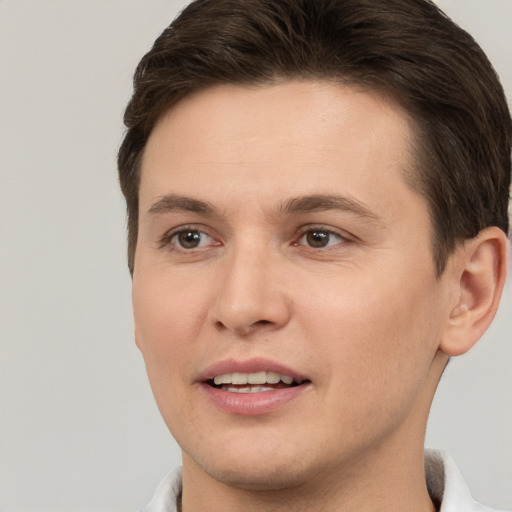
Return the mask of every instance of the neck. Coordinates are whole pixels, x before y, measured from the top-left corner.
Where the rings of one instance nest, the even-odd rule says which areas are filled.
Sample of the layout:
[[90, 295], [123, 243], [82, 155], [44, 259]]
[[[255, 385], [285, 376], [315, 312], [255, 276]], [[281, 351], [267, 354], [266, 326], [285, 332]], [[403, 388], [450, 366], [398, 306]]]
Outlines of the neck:
[[364, 511], [394, 512], [398, 510], [414, 510], [418, 512], [435, 512], [436, 508], [432, 502], [426, 486], [423, 449], [426, 424], [431, 401], [438, 381], [446, 362], [446, 357], [439, 352], [432, 365], [432, 374], [428, 379], [414, 408], [404, 424], [377, 447], [373, 446], [364, 453], [359, 453], [351, 460], [344, 461], [336, 467], [312, 472], [301, 484], [277, 490], [237, 488], [212, 478], [184, 452], [183, 457], [183, 502], [181, 512], [201, 512], [205, 510], [212, 512], [238, 512], [242, 510], [249, 512], [329, 512]]
[[[420, 512], [436, 512], [426, 488], [422, 454], [412, 456], [404, 451], [399, 457], [395, 457], [397, 463], [393, 466], [376, 463], [371, 467], [361, 462], [349, 471], [321, 474], [297, 487], [275, 490], [256, 490], [235, 488], [217, 481], [211, 482], [209, 477], [198, 480], [194, 478], [189, 479], [184, 465], [183, 500], [183, 512], [198, 512], [206, 510], [213, 512], [238, 512], [242, 510], [250, 512], [305, 512], [380, 511], [413, 510]], [[358, 476], [365, 472], [365, 477]]]

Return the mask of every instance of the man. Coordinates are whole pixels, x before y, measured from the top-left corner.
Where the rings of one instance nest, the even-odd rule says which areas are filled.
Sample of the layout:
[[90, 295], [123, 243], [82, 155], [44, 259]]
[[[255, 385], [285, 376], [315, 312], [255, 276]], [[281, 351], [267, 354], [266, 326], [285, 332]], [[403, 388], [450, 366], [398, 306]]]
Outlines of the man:
[[474, 41], [427, 0], [198, 0], [189, 5], [160, 37], [136, 69], [134, 94], [125, 114], [127, 132], [119, 153], [120, 182], [128, 205], [129, 267], [132, 273], [136, 342], [144, 357], [151, 385], [163, 418], [182, 449], [183, 468], [165, 477], [145, 511], [384, 511], [485, 510], [472, 500], [451, 460], [438, 452], [423, 454], [426, 423], [434, 392], [449, 358], [465, 353], [476, 343], [495, 315], [506, 276], [511, 123], [503, 91], [489, 62]]

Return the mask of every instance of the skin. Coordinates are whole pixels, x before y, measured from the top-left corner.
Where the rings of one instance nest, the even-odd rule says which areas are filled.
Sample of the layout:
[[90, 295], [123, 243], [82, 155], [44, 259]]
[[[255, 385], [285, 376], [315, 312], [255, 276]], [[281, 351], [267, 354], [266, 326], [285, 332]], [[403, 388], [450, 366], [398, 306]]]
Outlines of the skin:
[[[430, 402], [451, 350], [462, 352], [459, 329], [478, 301], [465, 264], [484, 245], [489, 261], [504, 248], [489, 235], [482, 243], [462, 248], [449, 262], [442, 278], [436, 278], [430, 241], [430, 222], [427, 202], [407, 185], [403, 174], [414, 167], [411, 122], [404, 110], [378, 94], [323, 82], [302, 81], [259, 87], [218, 86], [188, 97], [163, 116], [151, 134], [143, 157], [140, 193], [139, 237], [136, 251], [133, 290], [136, 341], [144, 357], [151, 385], [163, 417], [183, 451], [183, 511], [207, 510], [337, 511], [348, 510], [435, 510], [426, 489], [423, 471], [423, 441]], [[197, 379], [208, 366], [226, 359], [246, 360], [256, 357], [271, 359], [302, 373], [311, 381], [297, 397], [271, 413], [254, 416], [231, 414], [213, 405]], [[297, 198], [335, 195], [338, 209], [317, 204], [309, 210]], [[180, 245], [179, 230], [194, 231], [201, 245], [190, 248]], [[311, 247], [312, 230], [318, 230], [328, 242], [325, 247]], [[207, 212], [190, 199], [209, 205]]]

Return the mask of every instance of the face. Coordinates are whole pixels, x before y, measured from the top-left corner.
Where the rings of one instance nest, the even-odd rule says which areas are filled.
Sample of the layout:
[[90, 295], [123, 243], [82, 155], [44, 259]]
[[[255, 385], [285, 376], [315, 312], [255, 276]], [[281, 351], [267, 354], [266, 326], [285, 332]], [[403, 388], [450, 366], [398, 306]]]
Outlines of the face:
[[416, 432], [412, 416], [420, 405], [438, 343], [447, 295], [442, 278], [436, 280], [430, 244], [430, 227], [427, 203], [407, 186], [403, 175], [412, 168], [411, 125], [405, 112], [378, 94], [321, 82], [290, 82], [264, 87], [219, 86], [183, 100], [160, 120], [149, 139], [142, 162], [139, 231], [133, 280], [133, 301], [137, 343], [144, 357], [152, 388], [165, 421], [182, 448], [186, 466], [218, 480], [243, 487], [274, 488], [296, 484], [316, 476], [342, 471], [395, 442], [395, 448]]

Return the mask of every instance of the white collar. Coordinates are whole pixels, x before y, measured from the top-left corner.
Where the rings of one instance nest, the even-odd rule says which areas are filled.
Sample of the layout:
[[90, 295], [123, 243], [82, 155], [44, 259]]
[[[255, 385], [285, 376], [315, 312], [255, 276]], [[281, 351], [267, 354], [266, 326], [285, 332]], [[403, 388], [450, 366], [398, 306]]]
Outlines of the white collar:
[[[425, 470], [428, 489], [432, 499], [441, 503], [440, 512], [492, 512], [493, 510], [474, 501], [462, 476], [452, 458], [442, 451], [432, 450], [425, 450]], [[177, 468], [166, 475], [159, 484], [150, 503], [139, 512], [177, 512], [176, 502], [181, 490], [182, 473], [181, 468]]]

